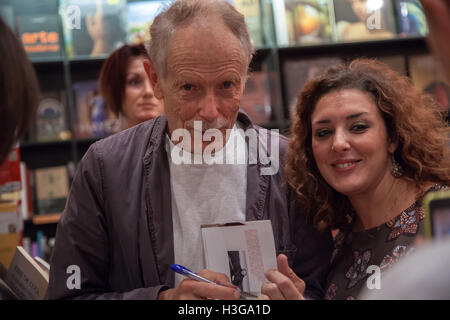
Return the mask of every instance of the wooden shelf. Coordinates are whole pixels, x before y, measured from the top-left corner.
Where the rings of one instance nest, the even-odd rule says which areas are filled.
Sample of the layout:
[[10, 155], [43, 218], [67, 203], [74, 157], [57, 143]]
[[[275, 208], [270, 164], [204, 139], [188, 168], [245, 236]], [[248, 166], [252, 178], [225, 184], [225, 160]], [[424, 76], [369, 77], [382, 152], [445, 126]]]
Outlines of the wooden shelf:
[[46, 224], [56, 223], [59, 221], [61, 214], [46, 214], [44, 215], [37, 215], [32, 217], [32, 221], [35, 225]]

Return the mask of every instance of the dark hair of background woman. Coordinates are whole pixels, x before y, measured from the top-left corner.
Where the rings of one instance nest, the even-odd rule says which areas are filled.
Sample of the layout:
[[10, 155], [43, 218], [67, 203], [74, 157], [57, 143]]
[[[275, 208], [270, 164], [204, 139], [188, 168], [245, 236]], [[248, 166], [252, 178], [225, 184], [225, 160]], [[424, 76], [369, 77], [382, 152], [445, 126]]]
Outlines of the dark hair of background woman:
[[118, 116], [122, 108], [122, 104], [125, 94], [126, 78], [129, 61], [131, 57], [148, 57], [146, 50], [143, 44], [137, 44], [135, 45], [125, 45], [114, 51], [103, 64], [100, 74], [99, 83], [100, 93], [104, 100], [107, 107]]
[[4, 21], [0, 17], [0, 165], [4, 161], [10, 149], [24, 134], [28, 129], [30, 124], [35, 121], [36, 110], [39, 100], [39, 87], [35, 71], [31, 63], [28, 58], [22, 45]]
[[394, 153], [394, 157], [404, 169], [404, 178], [414, 181], [417, 186], [429, 181], [439, 183], [448, 184], [450, 180], [450, 163], [449, 150], [446, 146], [449, 129], [435, 101], [414, 88], [409, 78], [402, 76], [379, 61], [368, 59], [358, 59], [346, 64], [341, 64], [330, 68], [324, 73], [307, 83], [299, 95], [291, 131], [292, 138], [290, 142], [286, 172], [288, 184], [293, 188], [304, 212], [314, 213], [309, 216], [319, 230], [327, 227], [338, 228], [346, 225], [352, 213], [351, 205], [347, 197], [332, 189], [322, 177], [315, 163], [311, 142], [311, 116], [319, 99], [331, 91], [346, 89], [357, 89], [367, 93], [373, 98], [385, 122], [388, 137], [393, 141], [398, 141], [398, 146]]

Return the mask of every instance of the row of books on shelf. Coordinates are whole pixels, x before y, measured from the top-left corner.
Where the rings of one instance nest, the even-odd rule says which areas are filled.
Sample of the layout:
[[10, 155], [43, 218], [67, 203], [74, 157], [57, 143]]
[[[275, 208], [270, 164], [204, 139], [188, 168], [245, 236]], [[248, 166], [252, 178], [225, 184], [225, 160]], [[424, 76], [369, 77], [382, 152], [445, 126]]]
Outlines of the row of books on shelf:
[[[40, 168], [32, 170], [26, 167], [25, 163], [20, 161], [20, 152], [17, 146], [10, 153], [6, 160], [0, 167], [0, 202], [13, 203], [17, 205], [16, 216], [17, 224], [10, 227], [16, 230], [23, 230], [23, 221], [31, 219], [38, 216], [54, 215], [61, 214], [64, 209], [69, 191], [70, 185], [74, 175], [75, 170], [75, 166], [73, 162], [69, 162], [67, 165], [51, 167]], [[10, 212], [9, 220], [13, 221], [13, 213]], [[5, 225], [5, 230], [9, 229], [9, 225]], [[6, 219], [6, 215], [1, 216]]]
[[[232, 4], [244, 15], [251, 39], [255, 47], [271, 46], [275, 43], [280, 46], [297, 45], [337, 41], [360, 41], [411, 36], [425, 36], [428, 30], [425, 16], [419, 0], [372, 1], [367, 0], [226, 0]], [[0, 15], [17, 33], [30, 57], [37, 58], [61, 57], [65, 49], [68, 58], [106, 56], [124, 43], [137, 43], [150, 39], [149, 28], [156, 16], [171, 0], [144, 1], [108, 0], [42, 0], [43, 7], [50, 8], [46, 11], [25, 9], [30, 2], [26, 0], [18, 0], [7, 4], [0, 4]]]
[[[118, 132], [120, 128], [119, 120], [107, 107], [99, 94], [97, 81], [93, 80], [73, 83], [74, 109], [69, 113], [64, 92], [44, 92], [38, 110], [38, 115], [36, 125], [30, 136], [30, 141], [54, 141], [70, 139], [72, 135], [69, 124], [72, 120], [74, 137], [78, 139], [84, 139], [101, 138]], [[428, 54], [406, 56], [400, 55], [387, 56], [377, 58], [401, 74], [409, 75], [417, 88], [425, 93], [431, 94], [441, 104], [443, 111], [447, 111], [449, 107], [450, 95], [450, 85], [434, 57]], [[241, 107], [249, 116], [255, 124], [263, 125], [275, 120], [273, 101], [274, 96], [279, 94], [271, 83], [275, 83], [274, 74], [266, 71], [252, 72], [247, 81], [244, 93], [241, 102]], [[286, 59], [282, 64], [287, 101], [291, 109], [296, 102], [297, 95], [306, 83], [325, 69], [343, 61], [340, 57], [325, 56], [317, 58]], [[71, 119], [67, 118], [70, 113]]]
[[[120, 121], [116, 116], [105, 104], [99, 93], [97, 80], [75, 82], [72, 87], [74, 100], [72, 113], [67, 106], [67, 99], [65, 91], [43, 92], [37, 113], [37, 121], [29, 133], [28, 140], [32, 142], [42, 142], [70, 140], [72, 136], [70, 121], [73, 125], [73, 131], [75, 139], [91, 139], [102, 138], [118, 132], [120, 128]], [[249, 115], [256, 124], [270, 123], [272, 114], [269, 78], [269, 73], [262, 71], [253, 73], [247, 82], [242, 102], [242, 107]]]
[[[385, 63], [392, 69], [405, 76], [409, 75], [415, 87], [423, 93], [431, 95], [439, 104], [443, 113], [450, 111], [450, 83], [443, 72], [438, 61], [432, 55], [426, 54], [420, 54], [418, 55], [411, 55], [406, 57], [402, 55], [398, 55], [379, 57], [377, 59]], [[342, 58], [336, 57], [321, 57], [317, 58], [308, 58], [285, 60], [283, 66], [283, 71], [285, 80], [286, 94], [288, 101], [290, 110], [292, 111], [297, 101], [297, 95], [306, 83], [308, 81], [333, 65], [343, 62]]]

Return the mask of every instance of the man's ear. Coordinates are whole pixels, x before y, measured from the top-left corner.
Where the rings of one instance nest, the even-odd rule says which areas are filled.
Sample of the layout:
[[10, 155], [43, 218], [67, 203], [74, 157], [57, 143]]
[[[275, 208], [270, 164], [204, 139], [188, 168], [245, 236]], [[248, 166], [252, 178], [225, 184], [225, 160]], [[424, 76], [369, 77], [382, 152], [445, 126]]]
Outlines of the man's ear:
[[154, 93], [156, 98], [161, 99], [163, 99], [163, 93], [161, 89], [161, 82], [159, 77], [156, 72], [156, 70], [152, 62], [148, 60], [144, 60], [143, 62], [146, 73], [153, 88]]

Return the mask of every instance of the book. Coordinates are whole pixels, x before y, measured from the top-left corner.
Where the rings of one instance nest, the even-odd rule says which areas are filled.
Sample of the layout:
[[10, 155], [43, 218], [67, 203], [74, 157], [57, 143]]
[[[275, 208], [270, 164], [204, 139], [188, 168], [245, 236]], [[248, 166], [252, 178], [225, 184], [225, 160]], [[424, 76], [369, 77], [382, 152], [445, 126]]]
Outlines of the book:
[[0, 201], [19, 201], [20, 199], [21, 184], [20, 167], [20, 151], [18, 146], [14, 146], [11, 150], [6, 159], [0, 166]]
[[409, 70], [411, 78], [416, 88], [420, 90], [421, 92], [429, 94], [437, 101], [441, 108], [442, 112], [449, 112], [450, 90], [450, 81], [447, 79], [439, 62], [433, 55], [425, 54], [423, 55], [415, 55], [409, 56]]
[[396, 26], [393, 5], [392, 1], [380, 1], [362, 0], [358, 1], [340, 0], [334, 0], [334, 17], [336, 27], [335, 30], [335, 38], [339, 41], [363, 41], [383, 39], [388, 39], [396, 36]]
[[18, 210], [17, 203], [18, 202], [13, 201], [9, 202], [0, 202], [0, 263], [8, 268], [12, 260], [16, 246], [20, 244], [20, 234], [23, 228], [17, 210]]
[[69, 180], [66, 166], [56, 166], [58, 167], [41, 168], [34, 171], [35, 175], [36, 191], [36, 214], [52, 214], [61, 213], [64, 209], [69, 190]]
[[341, 58], [333, 57], [324, 57], [320, 58], [306, 58], [299, 60], [285, 60], [283, 67], [285, 82], [286, 98], [287, 98], [290, 111], [291, 113], [293, 111], [297, 102], [297, 97], [300, 92], [308, 81], [320, 74], [330, 67], [342, 62]]
[[54, 91], [52, 92], [44, 92], [42, 93], [40, 102], [37, 109], [37, 114], [35, 140], [41, 142], [65, 140], [69, 140], [71, 137], [71, 133], [69, 129], [67, 114], [65, 103], [65, 95], [64, 91]]
[[307, 1], [293, 0], [285, 0], [286, 20], [286, 25], [289, 45], [309, 43], [317, 43], [330, 41], [332, 36], [328, 3], [328, 0], [311, 0]]
[[66, 47], [66, 54], [70, 58], [105, 57], [114, 50], [126, 43], [126, 0], [60, 0], [60, 13], [62, 17], [63, 25], [63, 30]]
[[263, 38], [263, 33], [261, 19], [262, 12], [259, 0], [226, 0], [230, 3], [235, 7], [237, 11], [244, 15], [245, 20], [251, 41], [254, 47], [260, 47], [264, 45]]
[[131, 44], [135, 44], [142, 43], [146, 41], [150, 40], [150, 27], [155, 17], [160, 13], [163, 5], [169, 1], [141, 1], [131, 2], [127, 3], [127, 43]]
[[227, 275], [231, 282], [238, 287], [241, 291], [245, 291], [255, 295], [259, 295], [262, 284], [267, 281], [264, 274], [270, 269], [276, 269], [277, 267], [275, 246], [271, 220], [260, 220], [214, 225], [205, 225], [201, 226], [204, 259], [207, 269]]
[[10, 266], [8, 270], [4, 281], [20, 300], [43, 300], [46, 298], [49, 279], [49, 275], [48, 271], [42, 268], [26, 251], [23, 247], [17, 246]]
[[31, 169], [27, 168], [25, 162], [20, 162], [21, 187], [21, 191], [20, 210], [23, 220], [30, 219], [33, 215], [33, 204], [31, 184], [30, 178], [31, 174]]
[[62, 41], [60, 34], [60, 27], [58, 14], [34, 14], [20, 15], [17, 17], [18, 33], [25, 50], [30, 58], [38, 58], [61, 57]]
[[247, 114], [253, 123], [260, 125], [265, 124], [269, 122], [272, 114], [271, 101], [269, 86], [269, 78], [267, 72], [252, 72], [250, 75], [246, 83], [244, 92], [241, 101], [241, 107]]
[[104, 137], [119, 131], [120, 127], [119, 121], [115, 115], [106, 106], [98, 90], [98, 81], [83, 81], [74, 83], [72, 87], [74, 92], [75, 102], [75, 108], [73, 116], [75, 136], [80, 139], [97, 138]]
[[398, 32], [401, 37], [414, 36], [426, 36], [428, 32], [428, 26], [423, 8], [419, 0], [395, 0], [395, 4], [398, 27]]

